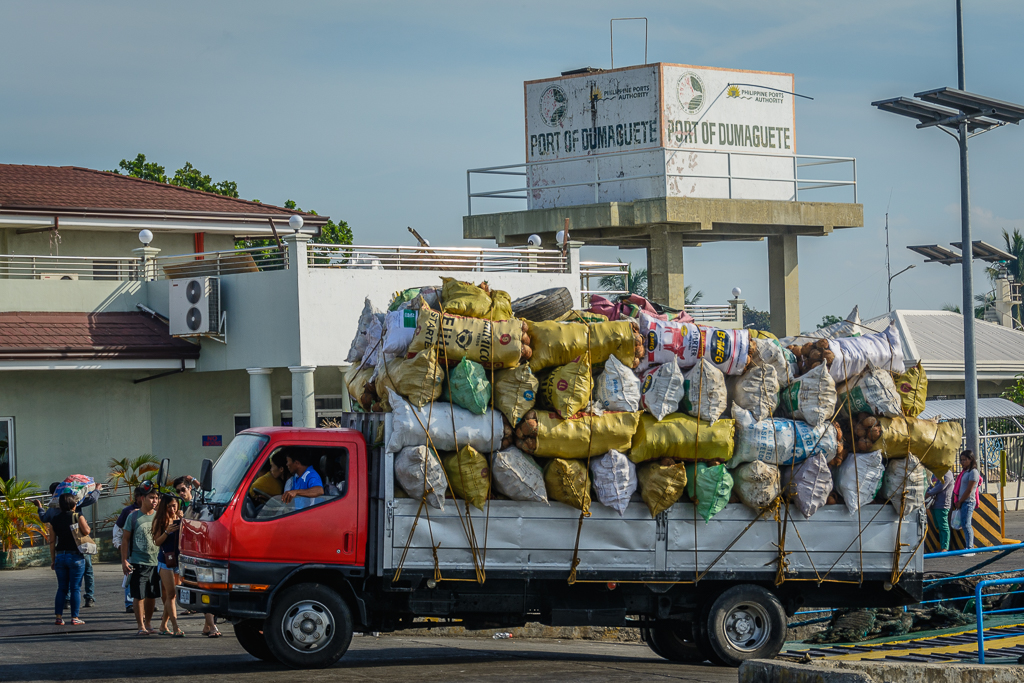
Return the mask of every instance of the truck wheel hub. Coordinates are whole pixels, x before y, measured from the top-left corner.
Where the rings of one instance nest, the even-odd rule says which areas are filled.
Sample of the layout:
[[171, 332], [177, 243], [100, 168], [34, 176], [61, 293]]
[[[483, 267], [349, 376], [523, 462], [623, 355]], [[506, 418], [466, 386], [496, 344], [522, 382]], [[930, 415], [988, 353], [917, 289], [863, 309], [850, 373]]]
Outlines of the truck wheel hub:
[[286, 640], [292, 648], [302, 652], [308, 652], [320, 649], [332, 640], [334, 632], [334, 626], [333, 617], [324, 605], [315, 601], [305, 601], [296, 605], [289, 610], [281, 624], [282, 632]]
[[735, 606], [726, 616], [724, 623], [725, 634], [731, 646], [740, 651], [751, 652], [762, 647], [769, 638], [771, 629], [768, 614], [761, 606], [753, 603], [747, 603]]

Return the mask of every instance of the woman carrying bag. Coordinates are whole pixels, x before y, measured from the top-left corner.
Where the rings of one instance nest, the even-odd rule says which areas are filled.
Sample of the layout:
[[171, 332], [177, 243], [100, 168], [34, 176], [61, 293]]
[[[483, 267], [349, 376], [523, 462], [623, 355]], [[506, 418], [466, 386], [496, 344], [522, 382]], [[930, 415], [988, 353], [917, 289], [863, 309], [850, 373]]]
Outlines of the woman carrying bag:
[[55, 598], [55, 625], [61, 626], [65, 625], [63, 618], [66, 596], [69, 592], [72, 616], [72, 625], [81, 625], [86, 623], [78, 617], [81, 605], [80, 587], [86, 568], [86, 560], [81, 548], [95, 552], [95, 545], [88, 536], [90, 530], [84, 516], [76, 512], [76, 499], [73, 493], [64, 493], [58, 498], [60, 513], [50, 520], [49, 542], [51, 555], [51, 567], [57, 574], [58, 586]]
[[[953, 527], [962, 529], [965, 539], [965, 549], [974, 549], [974, 535], [972, 525], [973, 513], [979, 503], [980, 474], [977, 468], [977, 460], [973, 450], [965, 450], [960, 455], [960, 461], [962, 470], [956, 479], [954, 486], [953, 514], [959, 516], [953, 520]], [[966, 553], [964, 557], [972, 557], [975, 553]]]

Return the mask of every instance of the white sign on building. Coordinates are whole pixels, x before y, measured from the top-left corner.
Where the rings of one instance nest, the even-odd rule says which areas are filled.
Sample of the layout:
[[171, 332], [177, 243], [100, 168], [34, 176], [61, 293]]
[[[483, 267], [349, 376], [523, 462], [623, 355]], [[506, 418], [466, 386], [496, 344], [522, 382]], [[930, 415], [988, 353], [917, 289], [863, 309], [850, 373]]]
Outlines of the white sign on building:
[[526, 82], [525, 87], [526, 123], [526, 153], [530, 209], [665, 197], [720, 197], [792, 200], [794, 196], [795, 112], [793, 75], [658, 63], [648, 65]]

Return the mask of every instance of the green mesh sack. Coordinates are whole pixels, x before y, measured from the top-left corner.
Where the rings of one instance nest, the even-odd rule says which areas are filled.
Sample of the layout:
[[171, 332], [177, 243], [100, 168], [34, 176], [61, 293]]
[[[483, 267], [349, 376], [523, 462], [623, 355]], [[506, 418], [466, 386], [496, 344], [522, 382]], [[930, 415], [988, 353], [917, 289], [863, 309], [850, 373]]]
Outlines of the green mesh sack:
[[698, 500], [697, 510], [701, 517], [707, 522], [727, 505], [730, 498], [733, 485], [733, 479], [724, 465], [717, 465], [696, 473], [696, 496]]
[[688, 463], [684, 466], [687, 478], [686, 489], [686, 493], [691, 500], [696, 496], [696, 486], [697, 476], [705, 471], [708, 467], [706, 463], [699, 462], [694, 464]]
[[467, 358], [463, 358], [456, 367], [449, 372], [449, 383], [452, 402], [475, 414], [483, 414], [487, 409], [489, 403], [491, 388], [486, 371], [481, 364], [472, 361]]

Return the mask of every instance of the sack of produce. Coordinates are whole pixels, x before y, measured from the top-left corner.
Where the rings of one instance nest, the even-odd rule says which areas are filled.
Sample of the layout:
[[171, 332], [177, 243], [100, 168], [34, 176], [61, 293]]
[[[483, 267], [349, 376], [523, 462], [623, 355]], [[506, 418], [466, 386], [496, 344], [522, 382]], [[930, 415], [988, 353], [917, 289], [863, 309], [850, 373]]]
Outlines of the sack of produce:
[[353, 363], [359, 363], [362, 359], [367, 347], [367, 339], [366, 334], [372, 321], [376, 319], [378, 322], [381, 315], [380, 311], [374, 308], [369, 297], [365, 297], [364, 306], [358, 320], [356, 334], [350, 346], [350, 349], [346, 358], [346, 362]]
[[851, 514], [856, 513], [859, 508], [872, 502], [879, 490], [885, 470], [883, 464], [881, 451], [875, 451], [868, 453], [857, 453], [848, 455], [837, 469], [834, 476], [836, 489], [842, 496], [847, 508]]
[[368, 326], [366, 334], [366, 344], [364, 352], [360, 362], [360, 367], [376, 367], [382, 357], [382, 344], [383, 326], [382, 321], [379, 317], [374, 317]]
[[517, 447], [526, 452], [537, 456], [582, 459], [597, 457], [613, 449], [623, 452], [629, 450], [641, 413], [605, 413], [601, 415], [579, 414], [563, 421], [555, 412], [530, 410], [515, 430]]
[[900, 396], [903, 414], [912, 417], [917, 417], [925, 410], [928, 382], [923, 366], [918, 362], [916, 366], [894, 377], [894, 384]]
[[684, 375], [675, 362], [669, 362], [664, 364], [652, 367], [643, 372], [641, 376], [641, 395], [640, 404], [642, 408], [659, 420], [669, 414], [677, 411], [685, 394]]
[[821, 427], [834, 419], [837, 397], [835, 381], [828, 371], [826, 365], [822, 363], [797, 379], [780, 393], [780, 405], [785, 414], [795, 420], [802, 420], [814, 428]]
[[778, 405], [780, 387], [776, 367], [767, 363], [758, 365], [756, 362], [741, 375], [737, 377], [730, 378], [729, 383], [730, 393], [735, 404], [751, 413], [756, 421], [760, 421], [770, 419]]
[[750, 412], [734, 404], [732, 410], [736, 428], [735, 449], [729, 464], [733, 468], [745, 462], [761, 461], [780, 467], [800, 463], [813, 454], [823, 454], [827, 461], [836, 457], [839, 447], [839, 435], [834, 425], [829, 424], [817, 429], [812, 428], [804, 422], [778, 418], [757, 422]]
[[666, 459], [641, 464], [637, 469], [637, 477], [642, 498], [651, 512], [652, 518], [667, 510], [681, 498], [686, 488], [687, 482], [686, 466], [682, 463], [677, 463]]
[[[925, 494], [927, 489], [927, 476], [925, 468], [914, 455], [910, 455], [905, 458], [891, 459], [886, 463], [881, 494], [899, 513], [902, 505], [904, 517], [924, 507]], [[904, 500], [904, 491], [906, 495]]]
[[448, 483], [455, 497], [463, 499], [482, 511], [490, 493], [490, 473], [486, 458], [479, 452], [467, 444], [457, 452], [446, 455], [442, 460], [445, 472], [448, 478]]
[[[440, 451], [453, 451], [467, 444], [482, 452], [490, 453], [503, 447], [503, 439], [507, 439], [506, 445], [511, 442], [512, 430], [499, 412], [490, 410], [479, 416], [452, 404], [437, 402], [416, 408], [401, 396], [389, 389], [388, 401], [392, 407], [393, 417], [392, 430], [386, 446], [386, 452], [395, 453], [408, 446], [429, 445]], [[429, 431], [429, 443], [425, 429]]]
[[483, 318], [494, 321], [509, 320], [513, 318], [511, 307], [511, 299], [506, 292], [499, 290], [490, 290], [485, 281], [478, 286], [451, 278], [442, 277], [443, 284], [441, 294], [442, 307], [445, 312], [453, 315], [477, 318]]
[[863, 326], [859, 313], [859, 306], [855, 305], [852, 311], [844, 320], [810, 332], [791, 337], [786, 337], [781, 340], [784, 345], [788, 346], [795, 343], [800, 344], [808, 340], [841, 338], [858, 336], [871, 330]]
[[741, 465], [732, 470], [734, 488], [743, 504], [758, 512], [772, 504], [778, 496], [780, 491], [780, 473], [778, 467], [759, 461], [753, 461]]
[[833, 488], [833, 476], [826, 457], [824, 453], [815, 453], [795, 467], [781, 467], [781, 480], [786, 494], [805, 518], [809, 518], [821, 507], [825, 505]]
[[880, 449], [887, 458], [900, 457], [912, 453], [920, 458], [922, 464], [938, 477], [941, 477], [954, 466], [959, 453], [963, 435], [963, 426], [958, 422], [953, 421], [940, 423], [924, 419], [908, 417], [879, 418], [881, 436], [873, 445], [873, 449]]
[[346, 368], [345, 375], [345, 381], [346, 387], [351, 399], [353, 410], [357, 410], [356, 405], [363, 411], [369, 411], [370, 405], [376, 397], [374, 397], [364, 406], [362, 400], [365, 392], [366, 385], [373, 373], [374, 368], [368, 366], [364, 367], [357, 364], [353, 364]]
[[607, 316], [587, 310], [569, 310], [562, 315], [554, 319], [555, 322], [570, 322], [595, 323], [608, 322], [609, 318]]
[[633, 324], [628, 321], [605, 322], [588, 324], [578, 322], [526, 321], [532, 353], [530, 360], [531, 369], [536, 373], [542, 369], [564, 365], [589, 352], [594, 364], [603, 363], [613, 355], [630, 368], [636, 367], [642, 349], [639, 334]]
[[696, 324], [661, 320], [646, 314], [640, 314], [640, 333], [644, 346], [640, 369], [645, 369], [652, 365], [674, 361], [684, 370], [692, 368], [703, 355], [725, 374], [737, 375], [742, 373], [748, 363], [750, 340], [747, 330], [726, 330], [708, 327], [701, 327]]
[[752, 365], [767, 365], [775, 368], [778, 382], [780, 387], [787, 387], [798, 374], [796, 356], [780, 342], [773, 338], [755, 337], [752, 329], [751, 334], [751, 349]]
[[425, 348], [438, 345], [439, 359], [451, 366], [456, 364], [464, 357], [481, 364], [486, 368], [502, 369], [518, 366], [521, 357], [528, 357], [529, 347], [523, 344], [524, 323], [516, 319], [494, 322], [488, 320], [437, 313], [424, 305], [418, 310], [416, 330], [409, 345], [408, 354], [416, 353]]
[[549, 370], [538, 377], [540, 385], [540, 397], [542, 407], [553, 409], [563, 419], [571, 417], [589, 405], [593, 387], [589, 355], [585, 354], [562, 366]]
[[734, 482], [733, 478], [724, 464], [708, 467], [702, 471], [697, 472], [696, 478], [695, 503], [697, 507], [697, 513], [707, 522], [727, 505], [731, 496]]
[[539, 383], [527, 364], [523, 364], [512, 369], [500, 370], [494, 373], [493, 389], [494, 397], [494, 407], [501, 411], [513, 426], [518, 425], [523, 417], [535, 404], [539, 387]]
[[615, 510], [622, 515], [638, 485], [636, 466], [622, 453], [613, 449], [601, 457], [591, 461], [591, 470], [594, 492], [598, 501], [602, 504]]
[[386, 313], [383, 329], [383, 352], [386, 358], [404, 357], [407, 353], [417, 327], [418, 310], [414, 308], [407, 308]]
[[604, 411], [636, 412], [639, 408], [641, 389], [641, 382], [632, 371], [613, 355], [606, 361], [603, 371], [595, 378], [594, 399]]
[[426, 446], [405, 447], [394, 458], [394, 469], [396, 480], [404, 491], [414, 500], [422, 500], [426, 492], [426, 502], [433, 507], [444, 511], [444, 498], [448, 485], [443, 466], [435, 453]]
[[697, 417], [712, 424], [719, 419], [726, 409], [728, 404], [728, 398], [725, 375], [706, 358], [702, 358], [694, 367], [684, 373], [684, 390], [679, 409], [692, 416]]
[[525, 454], [513, 445], [492, 454], [491, 459], [492, 476], [495, 490], [511, 500], [548, 503], [543, 476], [543, 470], [531, 456]]
[[686, 488], [686, 493], [690, 500], [694, 499], [696, 495], [696, 487], [697, 475], [708, 467], [708, 464], [703, 462], [698, 462], [694, 463], [685, 463], [685, 470], [687, 479]]
[[889, 372], [900, 373], [905, 371], [903, 351], [895, 323], [891, 323], [885, 331], [856, 337], [833, 339], [829, 340], [829, 349], [835, 354], [835, 359], [832, 363], [830, 372], [838, 383], [854, 377], [867, 369], [869, 364]]
[[438, 398], [441, 394], [445, 374], [436, 357], [436, 348], [422, 350], [411, 358], [395, 358], [387, 361], [378, 369], [376, 381], [376, 392], [379, 397], [387, 398], [387, 389], [392, 389], [404, 397], [413, 405], [419, 407], [425, 405]]
[[789, 346], [788, 350], [793, 354], [796, 362], [794, 374], [794, 378], [805, 374], [821, 365], [831, 367], [835, 359], [835, 355], [829, 347], [829, 341], [825, 339], [819, 339], [807, 343]]
[[837, 391], [839, 403], [843, 410], [851, 414], [866, 413], [880, 416], [897, 417], [903, 414], [901, 400], [890, 373], [869, 364], [868, 369], [858, 376], [838, 386]]
[[667, 457], [679, 460], [727, 461], [732, 457], [734, 444], [734, 420], [722, 419], [712, 425], [684, 413], [669, 414], [659, 421], [648, 413], [641, 413], [640, 421], [633, 439], [629, 458], [637, 463], [653, 459]]
[[451, 401], [475, 414], [481, 415], [486, 411], [490, 401], [491, 387], [487, 371], [479, 363], [463, 358], [456, 367], [452, 368], [449, 373], [449, 388]]
[[421, 303], [418, 299], [422, 298], [426, 302], [427, 306], [435, 310], [440, 310], [440, 288], [432, 286], [424, 286], [410, 288], [394, 293], [388, 308], [388, 312], [399, 310], [410, 309], [419, 310]]
[[579, 510], [588, 511], [591, 500], [589, 491], [590, 483], [586, 463], [580, 460], [569, 460], [556, 458], [549, 461], [544, 468], [544, 477], [548, 498], [568, 505]]

